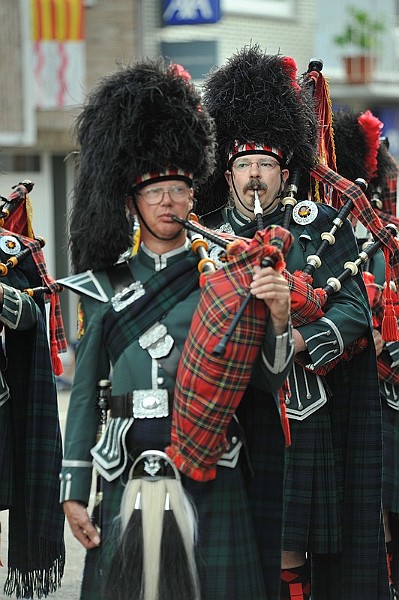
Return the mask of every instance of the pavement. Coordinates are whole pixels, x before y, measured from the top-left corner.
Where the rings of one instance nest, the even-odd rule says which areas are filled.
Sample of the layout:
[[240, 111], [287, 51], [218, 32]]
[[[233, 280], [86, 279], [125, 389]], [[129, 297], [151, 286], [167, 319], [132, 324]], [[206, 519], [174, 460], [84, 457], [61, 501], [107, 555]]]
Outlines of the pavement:
[[[47, 600], [79, 600], [80, 586], [84, 562], [85, 550], [77, 540], [72, 535], [68, 523], [65, 523], [66, 562], [64, 574], [61, 588], [56, 592], [49, 596]], [[8, 515], [8, 511], [2, 511], [0, 515], [2, 530], [0, 548], [0, 556], [5, 566], [0, 568], [0, 600], [10, 600], [10, 597], [3, 594], [3, 589], [7, 574], [7, 556], [8, 550], [7, 546], [8, 534], [7, 519]], [[69, 402], [69, 391], [65, 389], [58, 390], [58, 398], [60, 418], [62, 432], [64, 432], [65, 423], [67, 410]]]

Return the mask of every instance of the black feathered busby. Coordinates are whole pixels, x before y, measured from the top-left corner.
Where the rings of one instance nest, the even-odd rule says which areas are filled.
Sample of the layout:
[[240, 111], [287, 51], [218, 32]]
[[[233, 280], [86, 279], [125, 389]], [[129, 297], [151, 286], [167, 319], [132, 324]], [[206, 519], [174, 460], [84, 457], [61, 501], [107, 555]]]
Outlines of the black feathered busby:
[[391, 214], [396, 215], [396, 181], [398, 173], [398, 168], [393, 158], [389, 152], [387, 142], [381, 135], [383, 124], [370, 110], [360, 112], [340, 110], [333, 115], [333, 124], [337, 169], [339, 174], [352, 181], [359, 177], [364, 179], [369, 185], [367, 194], [375, 206]]
[[377, 157], [380, 144], [380, 137], [383, 123], [369, 111], [362, 113], [340, 110], [333, 114], [333, 126], [337, 169], [338, 173], [350, 181], [354, 181], [358, 178], [362, 178], [368, 183], [377, 176], [378, 166]]
[[73, 268], [75, 272], [91, 269], [95, 270], [107, 268], [115, 263], [121, 253], [126, 251], [130, 243], [130, 229], [125, 207], [125, 199], [135, 183], [155, 174], [182, 177], [196, 183], [203, 181], [209, 176], [214, 166], [214, 128], [212, 120], [201, 105], [200, 96], [189, 79], [189, 74], [179, 65], [167, 65], [162, 59], [141, 61], [131, 66], [121, 68], [101, 81], [88, 97], [87, 101], [76, 123], [76, 135], [79, 148], [78, 169], [70, 225], [70, 245]]
[[317, 155], [317, 120], [312, 100], [308, 90], [299, 86], [297, 79], [297, 69], [295, 61], [291, 57], [264, 54], [258, 45], [246, 47], [231, 57], [225, 65], [210, 73], [204, 85], [204, 104], [215, 121], [217, 132], [217, 166], [214, 174], [196, 193], [197, 209], [200, 214], [217, 208], [226, 203], [228, 195], [228, 186], [223, 175], [235, 157], [249, 152], [272, 154], [284, 167], [295, 164], [305, 169], [313, 165]]

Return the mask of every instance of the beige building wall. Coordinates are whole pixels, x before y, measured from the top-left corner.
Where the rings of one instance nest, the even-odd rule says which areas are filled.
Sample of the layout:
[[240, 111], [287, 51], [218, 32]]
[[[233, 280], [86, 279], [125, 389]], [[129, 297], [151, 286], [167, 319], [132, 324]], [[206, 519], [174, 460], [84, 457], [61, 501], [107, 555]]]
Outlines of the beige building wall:
[[313, 33], [315, 29], [315, 0], [296, 0], [292, 4], [295, 13], [289, 18], [275, 17], [262, 14], [248, 16], [246, 12], [246, 2], [241, 2], [243, 13], [229, 12], [229, 0], [222, 1], [222, 19], [216, 24], [189, 26], [178, 26], [160, 27], [161, 18], [160, 3], [156, 1], [146, 1], [142, 0], [142, 15], [143, 31], [148, 32], [143, 38], [142, 56], [154, 56], [159, 54], [160, 41], [218, 40], [218, 65], [223, 64], [230, 55], [248, 43], [259, 43], [263, 49], [270, 53], [280, 53], [293, 56], [297, 62], [300, 72], [305, 71], [312, 55], [313, 41]]

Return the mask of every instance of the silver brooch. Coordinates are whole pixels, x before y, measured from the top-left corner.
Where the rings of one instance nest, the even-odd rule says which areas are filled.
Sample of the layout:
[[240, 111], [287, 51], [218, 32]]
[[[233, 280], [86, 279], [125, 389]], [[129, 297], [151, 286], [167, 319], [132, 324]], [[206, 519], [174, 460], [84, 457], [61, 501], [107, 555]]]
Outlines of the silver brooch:
[[317, 203], [313, 201], [309, 200], [305, 200], [300, 202], [294, 207], [293, 212], [293, 219], [297, 224], [304, 225], [311, 223], [315, 220], [318, 214], [318, 210]]
[[19, 241], [16, 237], [8, 235], [4, 235], [6, 236], [1, 236], [0, 243], [0, 247], [2, 251], [6, 254], [11, 255], [15, 255], [19, 253], [21, 249], [21, 245]]

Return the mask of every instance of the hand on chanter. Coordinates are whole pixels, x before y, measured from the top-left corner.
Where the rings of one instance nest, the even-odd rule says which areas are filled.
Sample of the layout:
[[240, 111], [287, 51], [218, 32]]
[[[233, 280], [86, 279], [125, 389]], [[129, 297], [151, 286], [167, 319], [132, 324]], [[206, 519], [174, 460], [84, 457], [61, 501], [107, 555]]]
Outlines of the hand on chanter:
[[86, 549], [90, 549], [94, 548], [100, 544], [100, 538], [98, 532], [91, 522], [87, 510], [83, 504], [77, 501], [71, 500], [63, 502], [63, 508], [72, 532], [74, 536]]
[[274, 268], [270, 267], [263, 268], [255, 267], [253, 280], [250, 285], [251, 293], [257, 298], [263, 300], [270, 310], [270, 315], [276, 334], [278, 335], [286, 331], [290, 313], [290, 292], [288, 284], [286, 280], [282, 274], [277, 272]]

